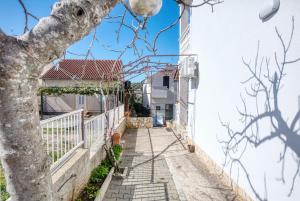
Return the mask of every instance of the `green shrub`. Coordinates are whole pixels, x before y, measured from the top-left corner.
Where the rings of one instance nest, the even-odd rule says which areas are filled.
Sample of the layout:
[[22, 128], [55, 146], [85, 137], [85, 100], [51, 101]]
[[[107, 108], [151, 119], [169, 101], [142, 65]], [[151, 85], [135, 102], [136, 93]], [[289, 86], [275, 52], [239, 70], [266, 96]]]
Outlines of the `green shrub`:
[[121, 153], [123, 148], [122, 147], [121, 145], [115, 145], [112, 147], [116, 160], [119, 160], [120, 156]]
[[102, 165], [109, 168], [110, 170], [112, 167], [112, 166], [111, 162], [107, 159], [106, 159], [102, 161], [101, 164]]
[[[104, 181], [113, 165], [112, 164], [108, 158], [104, 160], [103, 160], [99, 166], [98, 166], [92, 171], [89, 182], [76, 200], [77, 201], [89, 201], [94, 200], [97, 196], [98, 188], [99, 190], [101, 186], [103, 181]], [[120, 145], [116, 145], [112, 147], [113, 152], [117, 160], [120, 158], [120, 155], [122, 151], [122, 147]]]
[[4, 201], [8, 199], [9, 197], [9, 195], [6, 190], [6, 184], [3, 170], [1, 164], [0, 165], [0, 200], [2, 201], [2, 200]]
[[91, 184], [87, 184], [87, 185], [84, 189], [84, 191], [88, 197], [89, 199], [93, 199], [96, 198], [97, 194], [97, 190], [98, 190], [95, 186]]
[[92, 171], [90, 179], [90, 182], [95, 184], [96, 183], [100, 182], [102, 180], [108, 175], [109, 171], [109, 167], [106, 166], [101, 164], [101, 165], [97, 167]]

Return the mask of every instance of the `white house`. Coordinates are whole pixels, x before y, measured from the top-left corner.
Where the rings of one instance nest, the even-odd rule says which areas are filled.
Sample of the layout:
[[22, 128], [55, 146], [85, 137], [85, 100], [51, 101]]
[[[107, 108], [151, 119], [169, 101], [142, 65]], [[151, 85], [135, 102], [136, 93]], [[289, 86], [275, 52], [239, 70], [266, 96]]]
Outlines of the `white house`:
[[[291, 33], [293, 16], [294, 18], [294, 36], [287, 55], [287, 61], [295, 60], [300, 57], [300, 2], [296, 0], [254, 0], [248, 1], [234, 0], [226, 1], [215, 6], [213, 13], [210, 8], [204, 6], [186, 10], [181, 19], [180, 32], [180, 54], [192, 54], [188, 57], [180, 57], [180, 70], [179, 91], [180, 101], [177, 105], [177, 112], [176, 121], [186, 132], [187, 137], [199, 148], [203, 150], [207, 155], [221, 167], [224, 162], [225, 156], [221, 141], [228, 138], [228, 131], [220, 122], [230, 122], [230, 127], [236, 130], [240, 130], [246, 125], [240, 121], [241, 116], [236, 108], [243, 108], [242, 96], [249, 113], [256, 114], [256, 102], [251, 102], [244, 88], [252, 85], [240, 83], [250, 77], [250, 72], [244, 64], [242, 58], [254, 66], [259, 42], [259, 52], [258, 67], [263, 57], [262, 74], [267, 75], [268, 71], [266, 67], [269, 61], [269, 73], [276, 71], [275, 52], [278, 59], [278, 65], [282, 64], [283, 54], [281, 42], [275, 30], [276, 26], [287, 48]], [[248, 144], [241, 159], [243, 166], [233, 162], [232, 170], [229, 165], [225, 166], [225, 172], [255, 200], [266, 198], [271, 201], [300, 201], [300, 176], [296, 174], [299, 167], [299, 155], [287, 148], [285, 158], [284, 174], [285, 182], [280, 181], [282, 174], [282, 161], [278, 162], [284, 151], [283, 139], [271, 139], [256, 148]], [[300, 61], [289, 65], [284, 69], [286, 74], [282, 82], [279, 97], [279, 105], [284, 119], [290, 125], [300, 106], [299, 98], [300, 92]], [[261, 137], [268, 135], [272, 129], [271, 121], [264, 121], [261, 125], [259, 133]], [[194, 75], [187, 75], [188, 58], [193, 59], [194, 67], [199, 72]], [[257, 103], [261, 113], [264, 108], [264, 103], [261, 96]], [[295, 181], [292, 195], [288, 196], [292, 187], [294, 176]], [[300, 147], [300, 141], [294, 141], [295, 146]], [[296, 127], [299, 128], [300, 121]], [[195, 5], [198, 1], [193, 1]]]
[[149, 76], [144, 80], [143, 85], [143, 106], [151, 109], [151, 116], [154, 117], [155, 121], [158, 125], [162, 125], [168, 120], [172, 120], [174, 117], [175, 105], [177, 97], [176, 96], [177, 86], [177, 82], [175, 77], [177, 70], [176, 68], [167, 66], [163, 69]]
[[[105, 88], [113, 87], [117, 81], [120, 85], [120, 91], [122, 91], [123, 79], [122, 61], [118, 60], [91, 60], [69, 59], [64, 59], [55, 66], [48, 66], [39, 79], [41, 79], [40, 87], [59, 87], [63, 88], [67, 87], [102, 87], [105, 92]], [[44, 96], [43, 101], [43, 113], [47, 114], [64, 113], [83, 108], [86, 112], [95, 113], [102, 113], [104, 110], [104, 97], [100, 95], [95, 95], [91, 96], [74, 94], [63, 94], [59, 96], [53, 95]], [[111, 108], [116, 102], [117, 96], [113, 94], [105, 97], [107, 106]], [[119, 100], [122, 97], [118, 96]]]

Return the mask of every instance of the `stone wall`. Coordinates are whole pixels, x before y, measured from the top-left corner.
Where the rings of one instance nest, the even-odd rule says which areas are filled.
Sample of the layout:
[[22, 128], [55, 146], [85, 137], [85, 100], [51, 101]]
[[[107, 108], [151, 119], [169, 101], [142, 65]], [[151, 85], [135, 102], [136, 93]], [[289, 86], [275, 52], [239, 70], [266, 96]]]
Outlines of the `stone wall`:
[[126, 128], [132, 129], [143, 128], [152, 128], [153, 126], [153, 118], [151, 117], [126, 117]]
[[[58, 169], [52, 176], [53, 190], [54, 200], [61, 201], [72, 201], [76, 199], [76, 198], [84, 187], [87, 184], [92, 170], [100, 164], [101, 160], [105, 159], [106, 154], [103, 148], [103, 142], [99, 141], [94, 143], [89, 149], [80, 148], [76, 150], [74, 154], [70, 156], [69, 160]], [[126, 118], [121, 119], [119, 124], [115, 126], [114, 130], [122, 135], [126, 128]]]

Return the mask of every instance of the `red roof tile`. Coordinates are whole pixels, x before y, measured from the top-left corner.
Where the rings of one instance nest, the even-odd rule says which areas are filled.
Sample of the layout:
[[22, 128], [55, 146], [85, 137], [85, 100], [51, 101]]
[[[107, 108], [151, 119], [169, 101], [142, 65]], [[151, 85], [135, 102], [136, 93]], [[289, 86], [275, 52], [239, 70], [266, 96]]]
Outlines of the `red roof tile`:
[[123, 74], [122, 65], [123, 67], [122, 61], [118, 60], [88, 60], [68, 59], [60, 61], [58, 65], [54, 66], [42, 75], [41, 79], [67, 80], [77, 79], [78, 80], [107, 80], [107, 81], [119, 79], [123, 80]]

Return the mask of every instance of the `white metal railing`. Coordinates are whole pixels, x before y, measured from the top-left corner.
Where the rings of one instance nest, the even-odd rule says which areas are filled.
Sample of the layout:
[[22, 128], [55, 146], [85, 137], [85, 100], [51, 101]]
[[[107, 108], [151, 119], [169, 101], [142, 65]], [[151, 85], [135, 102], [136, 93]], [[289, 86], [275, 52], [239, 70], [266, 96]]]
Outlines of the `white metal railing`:
[[78, 148], [84, 144], [84, 140], [82, 136], [82, 114], [83, 110], [78, 110], [72, 112], [44, 120], [40, 122], [41, 131], [41, 135], [43, 140], [44, 146], [48, 155], [51, 157], [52, 163], [51, 170], [55, 169], [64, 161]]
[[125, 104], [121, 105], [118, 107], [119, 111], [119, 119], [122, 119], [124, 116], [125, 112], [124, 109], [125, 111], [124, 105]]
[[107, 113], [107, 120], [105, 114], [102, 114], [94, 117], [88, 120], [84, 121], [84, 128], [86, 140], [85, 144], [89, 147], [96, 141], [104, 143], [104, 139], [105, 129], [107, 129], [109, 133], [120, 121], [124, 116], [124, 105], [120, 105], [120, 106], [110, 110]]
[[51, 168], [52, 172], [54, 172], [80, 147], [84, 147], [89, 148], [96, 141], [100, 141], [104, 143], [104, 139], [105, 129], [108, 128], [110, 132], [110, 130], [119, 123], [120, 119], [124, 117], [124, 105], [120, 105], [120, 106], [114, 109], [108, 111], [108, 123], [106, 119], [105, 114], [101, 114], [92, 118], [84, 120], [83, 115], [83, 109], [79, 110], [68, 113], [44, 120], [40, 121], [41, 134], [43, 141], [44, 146], [47, 153], [51, 158], [52, 163]]
[[101, 115], [96, 116], [84, 122], [84, 128], [86, 139], [85, 144], [86, 142], [86, 146], [90, 147], [96, 140], [101, 141], [104, 143], [105, 121], [106, 123], [105, 114], [101, 114]]

